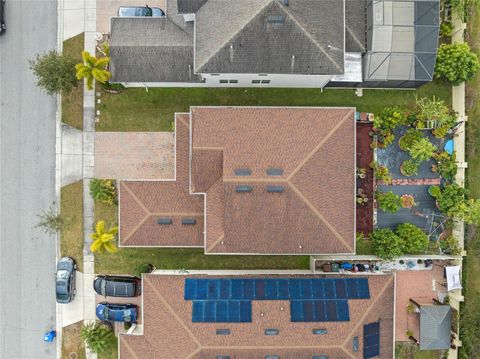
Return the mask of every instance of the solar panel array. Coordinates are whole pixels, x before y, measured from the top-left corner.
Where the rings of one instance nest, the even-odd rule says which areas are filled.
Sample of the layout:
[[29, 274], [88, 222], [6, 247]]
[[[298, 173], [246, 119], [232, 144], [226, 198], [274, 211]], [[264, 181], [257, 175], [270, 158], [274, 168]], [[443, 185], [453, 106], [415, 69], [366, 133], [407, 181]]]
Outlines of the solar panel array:
[[184, 299], [193, 301], [192, 322], [251, 322], [252, 300], [290, 300], [291, 322], [315, 322], [350, 321], [348, 299], [368, 299], [370, 296], [367, 278], [338, 278], [334, 279], [318, 278], [278, 278], [274, 279], [256, 278], [211, 279], [206, 278], [186, 278], [185, 283]]
[[334, 279], [326, 278], [289, 278], [267, 279], [262, 278], [222, 279], [192, 278], [185, 279], [185, 285], [184, 300], [217, 300], [221, 299], [228, 300], [297, 300], [346, 299], [370, 299], [368, 282], [368, 278], [338, 278]]
[[322, 322], [345, 321], [350, 321], [349, 312], [348, 300], [310, 300], [304, 301], [296, 300], [290, 302], [291, 316], [291, 322]]
[[366, 359], [375, 357], [380, 355], [380, 335], [379, 331], [380, 327], [380, 322], [375, 322], [365, 325], [364, 325], [363, 329], [364, 333], [363, 348], [363, 357]]
[[216, 323], [227, 322], [231, 323], [238, 322], [251, 322], [252, 308], [251, 301], [223, 300], [218, 301], [194, 301], [192, 309], [192, 322], [218, 322]]

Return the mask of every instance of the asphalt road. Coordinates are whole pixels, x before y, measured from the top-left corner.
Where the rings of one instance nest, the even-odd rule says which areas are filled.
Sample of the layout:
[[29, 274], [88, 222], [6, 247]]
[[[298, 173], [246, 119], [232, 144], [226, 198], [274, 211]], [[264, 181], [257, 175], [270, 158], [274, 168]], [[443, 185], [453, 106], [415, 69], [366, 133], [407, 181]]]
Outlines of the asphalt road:
[[55, 48], [57, 35], [57, 0], [6, 0], [6, 17], [7, 33], [0, 37], [0, 176], [1, 180], [0, 197], [0, 359], [19, 358], [56, 358], [56, 345], [43, 343], [43, 334], [55, 325], [54, 273], [55, 269], [55, 240], [36, 226], [38, 219], [37, 215], [54, 203], [55, 144], [55, 123], [56, 99], [48, 96], [36, 87], [36, 82], [29, 68], [28, 61], [35, 55]]

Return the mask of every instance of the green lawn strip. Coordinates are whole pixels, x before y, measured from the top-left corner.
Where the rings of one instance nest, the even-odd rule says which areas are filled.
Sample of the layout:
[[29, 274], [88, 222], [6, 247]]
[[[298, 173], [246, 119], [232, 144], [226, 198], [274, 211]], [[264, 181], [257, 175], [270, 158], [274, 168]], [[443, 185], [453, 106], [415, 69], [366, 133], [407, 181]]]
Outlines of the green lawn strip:
[[[78, 85], [67, 95], [62, 95], [62, 122], [78, 129], [82, 130], [83, 126], [83, 81], [79, 81]], [[81, 53], [84, 48], [84, 34], [82, 33], [63, 42], [63, 54], [64, 54], [80, 62], [82, 61]]]
[[359, 255], [374, 255], [373, 242], [365, 238], [358, 238], [356, 242], [356, 254]]
[[69, 256], [75, 259], [79, 271], [83, 271], [83, 187], [83, 181], [79, 181], [61, 188], [61, 207], [60, 212], [63, 217], [70, 220], [69, 224], [61, 233], [60, 251], [62, 256]]
[[[173, 248], [120, 248], [117, 253], [111, 254], [108, 253], [95, 255], [95, 269], [96, 273], [117, 274], [123, 273], [128, 274], [133, 274], [137, 266], [141, 264], [151, 264], [160, 269], [273, 269], [309, 269], [309, 256], [242, 256], [234, 255], [230, 256], [220, 255], [204, 255], [204, 250], [201, 248], [195, 249]], [[108, 206], [97, 202], [95, 205], [95, 222], [99, 220], [105, 220], [107, 225], [111, 225], [117, 223], [117, 208], [113, 206]]]
[[[467, 84], [467, 110], [470, 104], [472, 106], [468, 113], [468, 121], [466, 125], [466, 159], [468, 163], [468, 168], [466, 172], [467, 186], [472, 197], [480, 198], [480, 100], [479, 96], [480, 90], [480, 76], [477, 72], [477, 76]], [[480, 229], [472, 227], [467, 227], [466, 236], [466, 242], [467, 256], [464, 260], [463, 271], [465, 301], [461, 307], [461, 333], [469, 332], [472, 333], [478, 333], [478, 328], [468, 327], [472, 321], [462, 321], [462, 318], [479, 315], [476, 311], [479, 306], [474, 303], [479, 300], [478, 296], [480, 292]], [[480, 56], [480, 38], [478, 35], [480, 32], [480, 15], [479, 11], [475, 11], [473, 16], [469, 18], [467, 34], [468, 41], [473, 50]], [[478, 352], [478, 342], [469, 343], [467, 338], [460, 336], [464, 346], [460, 348], [460, 357], [474, 357]], [[469, 353], [470, 348], [476, 351], [476, 353]]]
[[395, 359], [437, 359], [442, 358], [443, 351], [428, 350], [424, 351], [420, 351], [418, 345], [414, 344], [410, 342], [397, 342], [395, 348]]
[[358, 111], [377, 112], [383, 109], [386, 105], [390, 106], [397, 105], [403, 108], [412, 109], [415, 103], [415, 95], [422, 97], [430, 97], [434, 96], [445, 100], [447, 104], [451, 104], [451, 88], [447, 84], [437, 81], [421, 87], [417, 91], [407, 90], [363, 90], [363, 97], [357, 97], [352, 89], [345, 90], [339, 89], [326, 89], [322, 92], [318, 89], [305, 89], [271, 88], [265, 89], [247, 88], [150, 88], [147, 93], [144, 88], [132, 88], [126, 89], [120, 94], [113, 94], [102, 92], [101, 103], [97, 105], [97, 110], [101, 111], [100, 122], [96, 124], [96, 131], [171, 131], [171, 124], [175, 112], [188, 112], [190, 106], [355, 106]]

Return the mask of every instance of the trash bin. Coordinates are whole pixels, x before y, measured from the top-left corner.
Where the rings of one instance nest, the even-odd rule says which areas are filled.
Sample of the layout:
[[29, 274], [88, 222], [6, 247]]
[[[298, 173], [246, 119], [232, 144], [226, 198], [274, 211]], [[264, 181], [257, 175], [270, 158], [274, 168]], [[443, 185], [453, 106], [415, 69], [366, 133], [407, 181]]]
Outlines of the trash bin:
[[53, 342], [56, 336], [56, 331], [54, 330], [48, 331], [50, 332], [45, 333], [44, 337], [44, 341], [49, 343]]

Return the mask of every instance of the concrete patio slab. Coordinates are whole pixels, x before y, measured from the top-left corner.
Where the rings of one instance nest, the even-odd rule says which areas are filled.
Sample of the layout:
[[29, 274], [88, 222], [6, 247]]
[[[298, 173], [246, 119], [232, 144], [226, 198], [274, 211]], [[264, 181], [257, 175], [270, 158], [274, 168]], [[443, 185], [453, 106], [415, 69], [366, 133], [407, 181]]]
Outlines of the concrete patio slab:
[[95, 165], [94, 176], [100, 178], [138, 180], [174, 179], [174, 133], [170, 132], [95, 132]]

